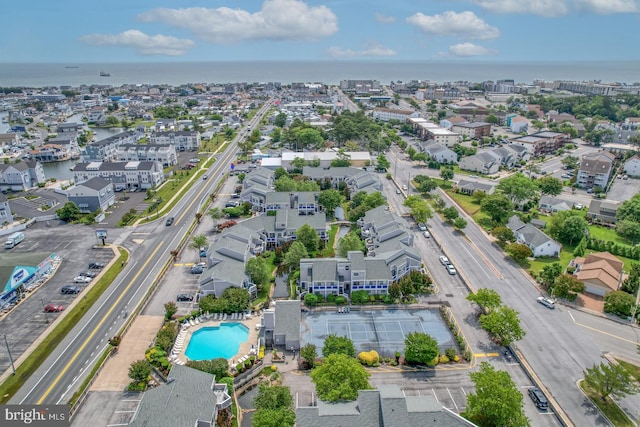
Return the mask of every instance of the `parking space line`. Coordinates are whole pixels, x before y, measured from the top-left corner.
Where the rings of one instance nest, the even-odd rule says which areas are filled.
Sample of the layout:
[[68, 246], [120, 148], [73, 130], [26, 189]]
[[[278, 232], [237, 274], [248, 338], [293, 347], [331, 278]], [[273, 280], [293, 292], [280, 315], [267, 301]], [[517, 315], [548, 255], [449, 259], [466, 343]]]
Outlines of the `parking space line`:
[[455, 401], [455, 400], [452, 395], [448, 387], [447, 389], [446, 389], [457, 411], [459, 410], [459, 408]]
[[432, 390], [432, 393], [437, 402], [440, 403], [440, 402], [436, 394], [434, 389], [430, 389]]

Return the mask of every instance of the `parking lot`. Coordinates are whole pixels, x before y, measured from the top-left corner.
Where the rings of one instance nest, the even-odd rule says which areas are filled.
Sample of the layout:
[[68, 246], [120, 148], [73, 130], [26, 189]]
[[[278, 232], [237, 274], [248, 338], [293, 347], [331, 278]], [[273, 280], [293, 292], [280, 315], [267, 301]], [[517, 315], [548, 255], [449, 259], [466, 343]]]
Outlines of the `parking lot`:
[[[42, 332], [64, 313], [44, 313], [44, 306], [51, 304], [62, 305], [65, 309], [78, 298], [82, 298], [85, 288], [96, 282], [97, 278], [92, 279], [88, 284], [73, 283], [73, 279], [82, 271], [87, 271], [89, 262], [94, 261], [108, 263], [113, 257], [113, 250], [94, 247], [97, 243], [94, 228], [80, 225], [59, 225], [60, 221], [51, 221], [49, 226], [43, 223], [39, 223], [25, 230], [25, 240], [20, 244], [11, 250], [10, 254], [27, 253], [40, 253], [47, 254], [54, 253], [62, 258], [62, 262], [55, 275], [40, 287], [26, 294], [24, 299], [0, 320], [0, 329], [6, 333], [8, 343], [14, 362], [35, 341]], [[3, 372], [11, 367], [7, 353], [3, 350], [0, 354], [0, 371]], [[61, 294], [61, 288], [67, 285], [81, 286], [82, 290], [79, 294]]]
[[615, 179], [610, 188], [607, 194], [607, 200], [618, 201], [623, 202], [632, 198], [636, 194], [640, 192], [640, 179], [635, 179], [630, 178], [626, 180], [622, 179]]

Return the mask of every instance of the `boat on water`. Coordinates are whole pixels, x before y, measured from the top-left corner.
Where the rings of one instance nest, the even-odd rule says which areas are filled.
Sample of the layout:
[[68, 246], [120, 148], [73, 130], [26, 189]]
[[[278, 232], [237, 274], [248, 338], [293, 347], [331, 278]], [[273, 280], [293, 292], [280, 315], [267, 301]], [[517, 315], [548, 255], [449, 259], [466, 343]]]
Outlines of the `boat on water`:
[[107, 72], [103, 71], [101, 71], [99, 75], [103, 77], [107, 77], [111, 76], [111, 74]]
[[65, 66], [65, 68], [70, 69], [76, 69], [80, 67], [78, 66]]

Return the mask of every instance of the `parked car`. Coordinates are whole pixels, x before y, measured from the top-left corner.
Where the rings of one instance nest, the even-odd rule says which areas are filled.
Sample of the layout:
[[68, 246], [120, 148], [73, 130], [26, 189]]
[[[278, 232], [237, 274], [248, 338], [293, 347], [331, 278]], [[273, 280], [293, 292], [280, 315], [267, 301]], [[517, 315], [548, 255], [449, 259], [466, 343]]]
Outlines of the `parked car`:
[[204, 268], [196, 265], [194, 265], [193, 267], [192, 265], [191, 271], [190, 269], [191, 274], [201, 274], [204, 272]]
[[193, 296], [189, 294], [180, 294], [178, 295], [177, 296], [177, 301], [182, 302], [187, 301], [191, 301], [193, 300]]
[[101, 269], [105, 267], [105, 263], [99, 262], [91, 262], [88, 264], [88, 268], [91, 269]]
[[172, 217], [168, 217], [166, 221], [166, 226], [170, 226], [172, 225], [174, 221], [174, 217], [170, 216]]
[[423, 223], [419, 223], [418, 226], [421, 232], [422, 231], [426, 231], [427, 229], [426, 225]]
[[455, 267], [451, 264], [447, 264], [446, 267], [447, 270], [450, 275], [455, 275], [457, 273]]
[[90, 277], [82, 276], [78, 276], [73, 279], [74, 284], [75, 283], [90, 283], [92, 279]]
[[548, 401], [545, 396], [540, 389], [536, 387], [528, 388], [528, 393], [536, 407], [542, 410], [546, 411], [548, 408]]
[[240, 204], [236, 201], [229, 201], [225, 204], [225, 208], [233, 208], [238, 206]]
[[199, 257], [201, 258], [205, 258], [207, 255], [207, 249], [201, 249], [199, 253]]
[[64, 285], [61, 289], [61, 294], [77, 294], [81, 292], [81, 287], [77, 286], [69, 285], [65, 286]]
[[207, 266], [208, 266], [206, 262], [198, 262], [198, 263], [193, 266], [195, 267], [203, 268], [207, 268]]
[[396, 189], [396, 194], [401, 194], [401, 193], [400, 189]]
[[442, 264], [446, 266], [447, 265], [450, 263], [447, 257], [445, 256], [440, 256], [439, 259], [441, 263]]
[[94, 278], [96, 277], [98, 273], [90, 271], [83, 271], [78, 274], [78, 276], [82, 276], [90, 278]]
[[407, 185], [403, 185], [402, 188], [403, 190], [407, 191], [408, 189]]
[[538, 297], [537, 300], [537, 302], [541, 304], [550, 309], [554, 309], [555, 307], [555, 303], [552, 299], [543, 297]]
[[49, 304], [44, 307], [44, 312], [50, 313], [54, 313], [63, 311], [64, 310], [64, 306], [55, 304]]
[[427, 231], [423, 231], [423, 235], [425, 238], [429, 238], [431, 237], [429, 232]]

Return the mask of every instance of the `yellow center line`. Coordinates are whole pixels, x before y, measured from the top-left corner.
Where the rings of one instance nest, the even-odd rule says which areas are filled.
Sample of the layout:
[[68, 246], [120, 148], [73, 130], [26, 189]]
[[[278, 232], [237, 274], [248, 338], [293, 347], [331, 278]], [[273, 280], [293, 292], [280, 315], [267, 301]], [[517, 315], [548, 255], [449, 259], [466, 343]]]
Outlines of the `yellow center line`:
[[45, 399], [46, 399], [53, 389], [70, 368], [71, 366], [84, 350], [89, 343], [111, 314], [137, 279], [154, 257], [157, 252], [163, 245], [164, 241], [161, 241], [160, 243], [127, 286], [125, 290], [120, 295], [116, 301], [111, 307], [106, 314], [83, 343], [45, 392], [37, 402], [37, 404], [42, 404]]
[[580, 326], [591, 330], [611, 337], [614, 338], [627, 342], [635, 345], [638, 344], [636, 341], [627, 339], [607, 332], [578, 322], [574, 322], [575, 324]]

